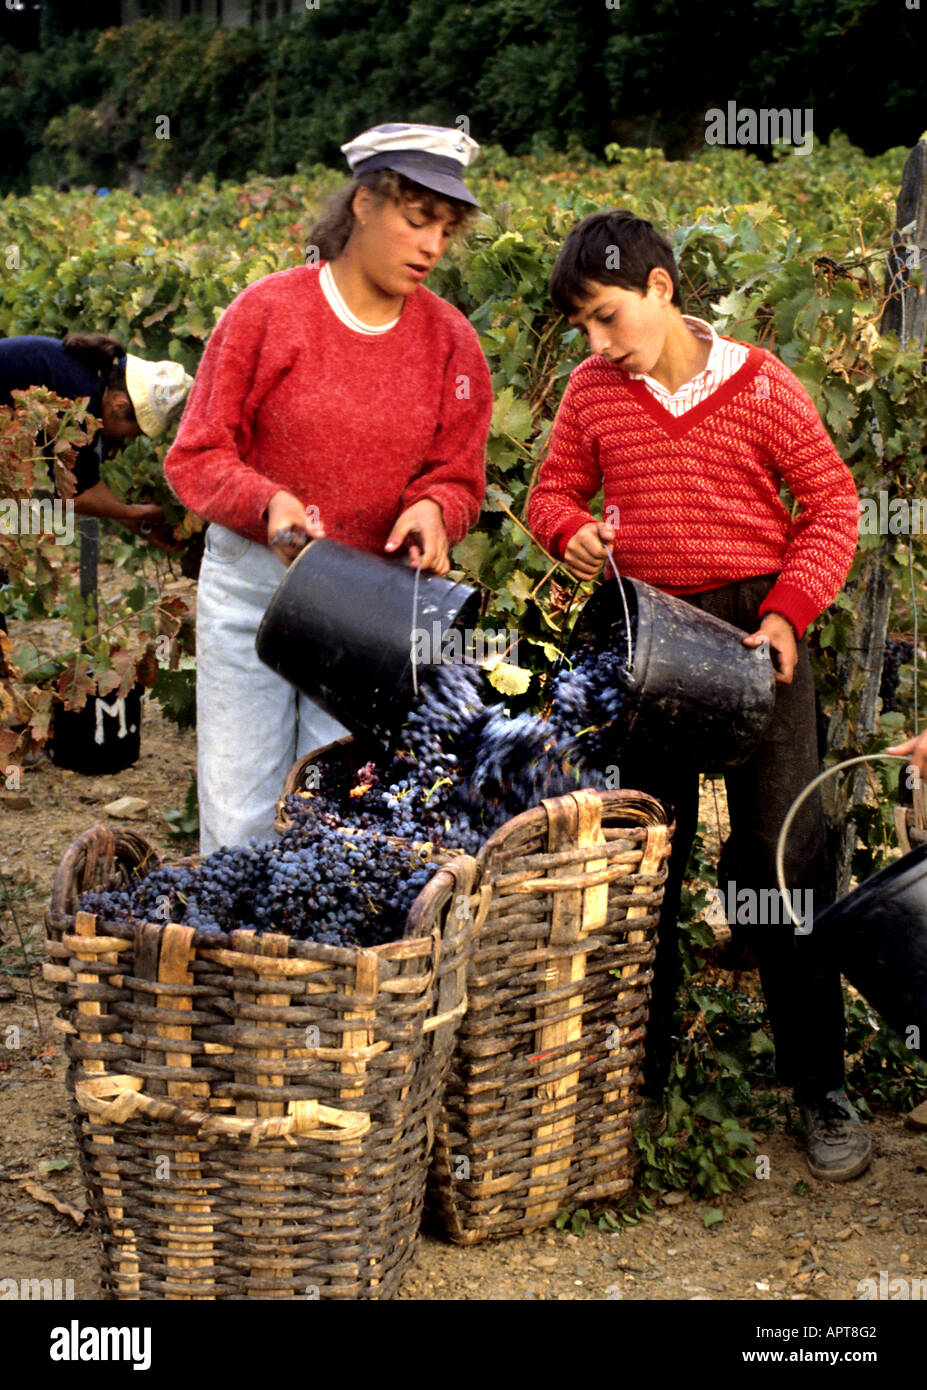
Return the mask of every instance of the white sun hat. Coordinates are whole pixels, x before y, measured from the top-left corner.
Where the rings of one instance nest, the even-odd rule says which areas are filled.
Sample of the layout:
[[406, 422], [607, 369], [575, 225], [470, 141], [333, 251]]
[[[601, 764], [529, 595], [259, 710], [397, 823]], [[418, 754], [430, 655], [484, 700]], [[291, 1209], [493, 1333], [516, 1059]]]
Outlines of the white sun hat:
[[478, 203], [463, 183], [461, 175], [479, 151], [478, 143], [462, 130], [421, 124], [388, 123], [373, 127], [341, 147], [355, 177], [379, 169], [388, 168], [433, 191], [477, 207]]
[[193, 381], [180, 364], [168, 360], [152, 362], [127, 354], [125, 360], [126, 387], [140, 428], [149, 438], [155, 439], [161, 436], [180, 412]]

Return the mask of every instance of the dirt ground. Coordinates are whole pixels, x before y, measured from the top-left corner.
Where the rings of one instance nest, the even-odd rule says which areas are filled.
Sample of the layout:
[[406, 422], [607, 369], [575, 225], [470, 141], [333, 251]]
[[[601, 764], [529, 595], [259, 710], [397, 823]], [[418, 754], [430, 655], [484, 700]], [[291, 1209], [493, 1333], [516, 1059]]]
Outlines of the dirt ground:
[[[904, 1128], [904, 1115], [882, 1111], [870, 1125], [876, 1156], [867, 1174], [847, 1184], [820, 1183], [809, 1177], [797, 1142], [780, 1125], [771, 1136], [757, 1135], [757, 1150], [769, 1157], [769, 1175], [725, 1200], [723, 1220], [706, 1230], [702, 1222], [708, 1204], [670, 1193], [642, 1223], [613, 1236], [590, 1226], [583, 1238], [553, 1229], [466, 1250], [424, 1235], [399, 1293], [401, 1299], [847, 1300], [859, 1298], [866, 1279], [908, 1280], [892, 1289], [927, 1287], [927, 1134]], [[14, 931], [5, 926], [0, 953], [0, 1278], [72, 1278], [75, 1298], [99, 1299], [99, 1257], [94, 1237], [70, 1216], [37, 1199], [20, 1181], [27, 1177], [81, 1211], [85, 1198], [65, 1097], [63, 1037], [51, 1028], [55, 1006], [36, 964], [30, 980], [38, 998], [40, 1029], [35, 1024], [28, 979], [1, 968], [22, 966]], [[103, 804], [124, 795], [142, 797], [150, 806], [148, 819], [134, 826], [164, 852], [177, 853], [162, 812], [181, 805], [195, 764], [195, 736], [163, 720], [158, 705], [145, 701], [140, 762], [116, 776], [92, 778], [58, 769], [45, 758], [25, 770], [20, 793], [0, 792], [0, 870], [34, 880], [35, 887], [16, 908], [35, 962], [42, 955], [42, 923], [55, 870], [63, 851], [78, 833], [105, 818]], [[54, 631], [48, 625], [34, 634], [40, 646], [54, 645]], [[19, 1047], [4, 1046], [11, 1026], [19, 1029]], [[705, 818], [714, 818], [713, 797], [705, 797]]]

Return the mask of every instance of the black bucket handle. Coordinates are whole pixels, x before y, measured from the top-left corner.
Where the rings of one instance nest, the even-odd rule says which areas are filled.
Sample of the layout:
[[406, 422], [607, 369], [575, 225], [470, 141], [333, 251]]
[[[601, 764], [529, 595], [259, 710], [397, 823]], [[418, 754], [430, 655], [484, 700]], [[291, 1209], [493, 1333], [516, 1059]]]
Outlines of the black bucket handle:
[[[410, 661], [414, 696], [417, 698], [419, 693], [417, 670], [415, 635], [417, 628], [419, 589], [422, 567], [418, 564], [414, 569], [412, 596], [410, 637]], [[455, 581], [450, 592], [458, 587], [462, 587], [460, 581]]]
[[829, 777], [852, 766], [878, 760], [910, 762], [908, 755], [882, 753], [858, 756], [845, 760], [822, 772], [806, 785], [793, 802], [785, 818], [778, 837], [776, 852], [776, 869], [778, 884], [786, 910], [794, 927], [804, 930], [805, 925], [796, 915], [791, 904], [791, 895], [785, 879], [784, 869], [785, 847], [789, 832], [799, 809], [810, 794]]
[[607, 551], [607, 557], [611, 565], [617, 583], [623, 606], [626, 626], [627, 642], [627, 651], [626, 670], [631, 673], [634, 657], [632, 632], [628, 606], [623, 584], [616, 565], [610, 547]]
[[412, 594], [412, 607], [410, 637], [410, 649], [412, 678], [414, 696], [417, 700], [419, 694], [415, 645], [415, 638], [419, 585], [421, 568], [419, 564], [415, 569]]

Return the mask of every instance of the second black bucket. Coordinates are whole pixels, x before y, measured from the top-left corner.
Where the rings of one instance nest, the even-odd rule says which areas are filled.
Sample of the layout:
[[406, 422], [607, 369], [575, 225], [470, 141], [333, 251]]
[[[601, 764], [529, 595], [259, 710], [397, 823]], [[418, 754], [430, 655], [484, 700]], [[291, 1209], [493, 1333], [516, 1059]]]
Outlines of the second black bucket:
[[848, 980], [900, 1035], [905, 1044], [927, 1061], [927, 844], [899, 858], [814, 918], [813, 932], [824, 935], [830, 954]]
[[389, 559], [328, 539], [312, 541], [289, 567], [264, 615], [255, 643], [259, 658], [300, 690], [318, 700], [356, 734], [387, 743], [404, 718], [414, 697], [413, 659], [419, 666], [439, 662], [450, 631], [474, 626], [479, 615], [479, 592], [425, 571], [419, 574], [400, 560]]
[[123, 698], [91, 696], [79, 711], [70, 711], [58, 706], [54, 714], [49, 750], [52, 762], [57, 766], [90, 776], [108, 775], [122, 771], [136, 763], [140, 754], [140, 738], [142, 686], [137, 684]]
[[[743, 762], [756, 747], [772, 715], [775, 696], [775, 675], [767, 645], [745, 648], [741, 630], [672, 595], [633, 578], [620, 579], [635, 633], [625, 700], [614, 728], [616, 758], [632, 739], [635, 747], [658, 757], [670, 755], [704, 772]], [[589, 645], [599, 651], [616, 641], [626, 648], [626, 613], [615, 581], [605, 581], [583, 607], [570, 640], [568, 656]]]

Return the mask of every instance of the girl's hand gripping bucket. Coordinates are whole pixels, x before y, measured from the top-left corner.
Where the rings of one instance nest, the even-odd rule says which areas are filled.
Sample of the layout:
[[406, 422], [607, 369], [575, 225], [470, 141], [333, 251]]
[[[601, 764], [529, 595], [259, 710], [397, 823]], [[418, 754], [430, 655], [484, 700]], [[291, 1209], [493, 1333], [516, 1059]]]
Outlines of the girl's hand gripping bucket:
[[[418, 668], [439, 663], [452, 635], [474, 626], [479, 614], [479, 593], [471, 588], [330, 539], [313, 540], [289, 566], [264, 615], [255, 643], [259, 658], [304, 693], [319, 701], [357, 734], [385, 744], [404, 719], [416, 691]], [[463, 637], [457, 636], [458, 658], [464, 653]]]

